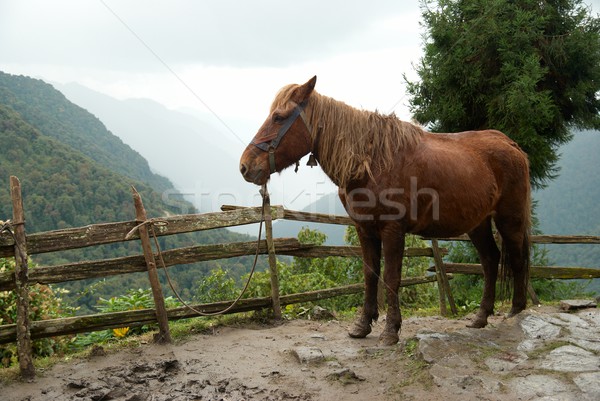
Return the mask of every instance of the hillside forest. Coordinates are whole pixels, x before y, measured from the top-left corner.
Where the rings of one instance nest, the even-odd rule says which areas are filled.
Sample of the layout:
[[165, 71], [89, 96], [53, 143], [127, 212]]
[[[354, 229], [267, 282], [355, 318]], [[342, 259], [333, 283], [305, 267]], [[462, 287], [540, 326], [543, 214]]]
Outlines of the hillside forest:
[[[6, 220], [13, 216], [9, 190], [9, 176], [14, 175], [21, 180], [28, 233], [39, 232], [98, 223], [133, 220], [135, 216], [132, 198], [131, 186], [135, 187], [142, 196], [149, 218], [180, 213], [179, 205], [187, 201], [179, 198], [177, 207], [163, 199], [163, 191], [174, 188], [169, 180], [152, 172], [146, 160], [106, 129], [94, 115], [72, 103], [50, 85], [40, 80], [0, 73], [0, 200], [0, 219]], [[148, 288], [147, 278], [141, 273], [91, 282], [87, 280], [65, 283], [64, 287], [70, 292], [64, 296], [80, 308], [79, 313], [90, 312], [100, 297], [109, 298], [131, 288]], [[140, 253], [139, 243], [122, 243], [69, 251], [32, 256], [32, 261], [40, 266], [85, 260], [92, 260]], [[172, 269], [184, 296], [188, 295], [202, 274], [218, 267], [228, 268], [238, 277], [247, 272], [252, 260], [251, 256], [218, 262], [204, 262], [192, 269], [183, 266]], [[164, 249], [177, 247], [248, 240], [248, 236], [222, 229], [175, 236], [160, 240]], [[195, 208], [189, 203], [185, 208], [193, 213]]]

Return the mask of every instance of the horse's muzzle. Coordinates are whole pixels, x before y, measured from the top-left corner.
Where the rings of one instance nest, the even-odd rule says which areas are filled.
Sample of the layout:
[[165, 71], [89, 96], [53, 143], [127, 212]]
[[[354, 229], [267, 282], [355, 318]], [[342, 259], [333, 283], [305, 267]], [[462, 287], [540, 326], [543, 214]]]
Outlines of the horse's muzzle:
[[245, 180], [248, 182], [253, 183], [257, 185], [263, 185], [268, 181], [269, 175], [264, 173], [266, 172], [261, 169], [253, 169], [249, 168], [243, 161], [240, 165], [240, 172]]

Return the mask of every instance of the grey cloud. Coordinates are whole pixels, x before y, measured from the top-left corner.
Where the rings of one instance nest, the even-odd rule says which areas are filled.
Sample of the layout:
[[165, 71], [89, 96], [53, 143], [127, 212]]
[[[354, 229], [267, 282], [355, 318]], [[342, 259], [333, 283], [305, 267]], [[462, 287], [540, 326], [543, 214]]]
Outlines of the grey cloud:
[[269, 0], [249, 1], [173, 1], [165, 2], [129, 1], [84, 2], [86, 9], [78, 2], [51, 1], [52, 7], [37, 2], [35, 6], [27, 0], [0, 5], [0, 45], [4, 62], [20, 63], [59, 64], [107, 69], [149, 71], [160, 68], [160, 64], [144, 44], [168, 64], [201, 63], [205, 65], [243, 67], [280, 67], [335, 54], [357, 45], [371, 49], [392, 44], [398, 38], [372, 37], [378, 22], [389, 16], [400, 14], [405, 6], [399, 1], [373, 1], [369, 2], [308, 0], [297, 2]]

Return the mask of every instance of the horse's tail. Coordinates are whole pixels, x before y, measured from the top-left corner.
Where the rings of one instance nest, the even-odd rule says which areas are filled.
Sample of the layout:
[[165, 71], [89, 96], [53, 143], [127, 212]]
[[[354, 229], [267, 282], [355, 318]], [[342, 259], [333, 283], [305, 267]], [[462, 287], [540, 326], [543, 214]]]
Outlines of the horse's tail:
[[[524, 192], [524, 198], [522, 203], [521, 218], [521, 232], [516, 234], [517, 236], [522, 235], [522, 242], [520, 250], [521, 254], [519, 258], [522, 262], [520, 267], [522, 270], [522, 286], [527, 290], [529, 284], [531, 260], [531, 235], [532, 223], [531, 192], [528, 174], [523, 177], [526, 182], [526, 188]], [[508, 297], [512, 288], [510, 278], [514, 277], [514, 269], [519, 267], [513, 265], [511, 261], [512, 257], [511, 252], [515, 251], [506, 247], [506, 242], [503, 237], [502, 244], [500, 266], [501, 272], [500, 276], [501, 284], [501, 292], [504, 297]], [[528, 165], [527, 166], [527, 173], [528, 173]]]

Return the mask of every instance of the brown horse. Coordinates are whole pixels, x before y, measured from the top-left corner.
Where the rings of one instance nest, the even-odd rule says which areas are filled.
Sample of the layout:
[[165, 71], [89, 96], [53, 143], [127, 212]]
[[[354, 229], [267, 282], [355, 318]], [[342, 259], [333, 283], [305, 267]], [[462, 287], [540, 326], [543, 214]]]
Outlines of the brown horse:
[[[500, 132], [492, 130], [472, 131], [450, 134], [432, 134], [415, 125], [401, 121], [394, 116], [359, 110], [314, 91], [316, 76], [302, 85], [292, 84], [281, 89], [275, 97], [268, 117], [241, 157], [240, 170], [245, 180], [260, 185], [265, 184], [272, 173], [280, 171], [296, 163], [306, 154], [312, 153], [324, 171], [339, 188], [339, 195], [349, 215], [355, 222], [363, 255], [365, 290], [364, 308], [349, 332], [350, 336], [362, 338], [370, 334], [372, 322], [378, 319], [377, 288], [382, 252], [385, 261], [384, 280], [387, 290], [388, 309], [385, 328], [380, 336], [380, 343], [390, 345], [398, 342], [401, 317], [398, 298], [405, 233], [412, 233], [426, 237], [448, 237], [467, 233], [479, 253], [485, 280], [482, 302], [471, 327], [484, 327], [493, 311], [499, 260], [513, 276], [513, 297], [511, 315], [518, 313], [526, 307], [526, 291], [529, 273], [530, 192], [528, 158], [516, 143]], [[502, 238], [502, 258], [492, 232], [492, 219]]]

